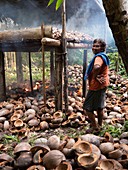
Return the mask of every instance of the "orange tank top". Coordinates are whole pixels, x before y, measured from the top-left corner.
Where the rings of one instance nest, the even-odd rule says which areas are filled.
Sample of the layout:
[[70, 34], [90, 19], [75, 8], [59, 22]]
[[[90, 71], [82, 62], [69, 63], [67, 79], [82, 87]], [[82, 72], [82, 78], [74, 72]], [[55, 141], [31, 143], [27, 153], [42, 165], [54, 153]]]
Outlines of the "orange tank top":
[[109, 81], [109, 67], [104, 64], [104, 62], [100, 56], [98, 56], [95, 58], [94, 65], [97, 64], [101, 66], [100, 72], [99, 75], [102, 74], [105, 80], [105, 82], [101, 84], [98, 80], [94, 79], [92, 75], [93, 75], [93, 69], [92, 72], [90, 74], [88, 80], [89, 78], [89, 90], [97, 90], [102, 89], [108, 86], [110, 82]]

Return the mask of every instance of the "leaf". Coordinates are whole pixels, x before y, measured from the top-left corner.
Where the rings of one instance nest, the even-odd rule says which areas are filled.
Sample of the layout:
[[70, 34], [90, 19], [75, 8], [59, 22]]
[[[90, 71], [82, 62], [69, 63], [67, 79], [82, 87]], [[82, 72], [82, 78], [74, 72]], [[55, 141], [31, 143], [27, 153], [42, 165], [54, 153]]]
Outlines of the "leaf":
[[57, 0], [56, 5], [56, 10], [58, 10], [58, 9], [63, 2], [63, 0]]
[[55, 0], [50, 0], [48, 3], [47, 7], [51, 5], [54, 1]]

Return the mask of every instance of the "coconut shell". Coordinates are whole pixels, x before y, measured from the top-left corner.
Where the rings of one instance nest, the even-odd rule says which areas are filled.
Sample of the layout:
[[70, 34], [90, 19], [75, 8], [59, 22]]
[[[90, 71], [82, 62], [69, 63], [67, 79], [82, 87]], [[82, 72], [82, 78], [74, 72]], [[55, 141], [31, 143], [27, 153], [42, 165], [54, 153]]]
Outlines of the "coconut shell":
[[92, 145], [88, 142], [79, 140], [73, 145], [73, 149], [74, 149], [76, 154], [78, 155], [79, 154], [83, 154], [90, 155], [92, 152]]
[[99, 157], [95, 154], [90, 155], [82, 154], [78, 156], [77, 161], [78, 165], [81, 166], [82, 166], [89, 170], [93, 167], [96, 167], [98, 163], [99, 158], [97, 158]]
[[99, 167], [104, 170], [122, 170], [123, 168], [121, 164], [117, 161], [113, 159], [103, 159], [105, 160], [100, 160], [98, 163], [98, 167]]
[[17, 144], [14, 149], [14, 154], [16, 154], [20, 152], [29, 151], [30, 151], [31, 147], [31, 145], [27, 142], [22, 142], [18, 144]]
[[73, 170], [72, 165], [68, 162], [61, 162], [57, 168], [54, 170]]
[[80, 136], [81, 140], [83, 140], [93, 144], [97, 146], [99, 146], [101, 141], [101, 138], [98, 136], [91, 134], [88, 134]]
[[46, 170], [44, 166], [40, 165], [34, 165], [28, 168], [26, 169], [29, 170]]
[[49, 136], [49, 140], [48, 138], [47, 144], [51, 150], [56, 149], [58, 149], [60, 145], [60, 138], [58, 136], [54, 135], [50, 137]]
[[9, 162], [13, 162], [13, 158], [9, 155], [5, 153], [1, 153], [3, 154], [0, 154], [0, 162], [5, 161]]
[[32, 154], [29, 152], [22, 152], [18, 158], [16, 160], [15, 158], [14, 165], [14, 166], [18, 168], [18, 167], [21, 168], [29, 167], [32, 163]]
[[110, 142], [105, 142], [107, 143], [101, 143], [101, 145], [99, 147], [101, 151], [103, 154], [107, 154], [112, 151], [114, 151], [114, 144]]
[[108, 153], [108, 157], [112, 159], [117, 159], [121, 157], [123, 153], [122, 152], [120, 149], [117, 149]]
[[50, 170], [56, 168], [63, 160], [67, 160], [66, 159], [63, 153], [58, 150], [51, 150], [53, 151], [49, 151], [43, 158], [43, 165], [45, 166], [47, 170]]
[[35, 145], [36, 146], [31, 147], [30, 151], [34, 154], [39, 150], [42, 150], [43, 151], [42, 154], [43, 155], [50, 151], [50, 149], [47, 145], [39, 143]]

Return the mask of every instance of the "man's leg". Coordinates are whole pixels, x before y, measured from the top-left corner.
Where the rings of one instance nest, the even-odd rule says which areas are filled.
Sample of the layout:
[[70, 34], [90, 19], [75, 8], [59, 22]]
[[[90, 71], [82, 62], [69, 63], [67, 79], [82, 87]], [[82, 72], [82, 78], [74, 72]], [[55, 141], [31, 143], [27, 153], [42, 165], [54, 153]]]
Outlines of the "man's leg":
[[91, 123], [91, 125], [93, 129], [97, 129], [98, 127], [97, 122], [96, 122], [94, 113], [86, 110], [86, 113]]
[[98, 119], [98, 123], [101, 127], [102, 126], [103, 116], [104, 112], [103, 109], [98, 109], [97, 112]]

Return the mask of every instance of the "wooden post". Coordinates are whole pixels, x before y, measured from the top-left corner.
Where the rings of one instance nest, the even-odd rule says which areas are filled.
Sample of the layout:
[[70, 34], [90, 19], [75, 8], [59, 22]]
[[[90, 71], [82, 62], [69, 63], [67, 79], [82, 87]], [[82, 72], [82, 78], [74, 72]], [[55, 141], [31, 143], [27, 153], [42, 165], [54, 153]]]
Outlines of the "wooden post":
[[62, 110], [63, 106], [62, 107], [63, 103], [63, 90], [62, 81], [63, 65], [62, 52], [61, 47], [60, 49], [59, 47], [55, 49], [55, 82], [54, 80], [55, 86], [55, 108], [56, 112], [58, 110]]
[[55, 70], [54, 65], [55, 62], [53, 61], [55, 60], [54, 56], [54, 52], [52, 51], [50, 51], [50, 85], [53, 86], [54, 84], [54, 74]]
[[87, 68], [87, 50], [84, 50], [83, 63], [83, 97], [85, 97], [87, 92], [87, 81], [84, 80], [84, 76]]
[[67, 69], [68, 65], [67, 60], [67, 49], [66, 34], [66, 9], [65, 4], [66, 6], [66, 0], [63, 0], [62, 9], [62, 48], [64, 63], [64, 93], [65, 109], [65, 114], [68, 110], [68, 76]]
[[[44, 102], [44, 106], [46, 106], [46, 95], [45, 82], [45, 60], [44, 49], [44, 45], [42, 42], [42, 59], [43, 73], [43, 92]], [[42, 38], [44, 37], [44, 25], [42, 24], [41, 28]]]
[[5, 76], [4, 63], [4, 53], [2, 52], [0, 52], [0, 102], [7, 100], [6, 99], [6, 89]]
[[32, 75], [31, 62], [31, 53], [29, 51], [29, 70], [30, 80], [30, 84], [32, 95], [33, 93], [33, 84]]
[[19, 84], [23, 82], [23, 76], [22, 63], [22, 59], [21, 52], [16, 52], [16, 66], [17, 80], [18, 85]]

